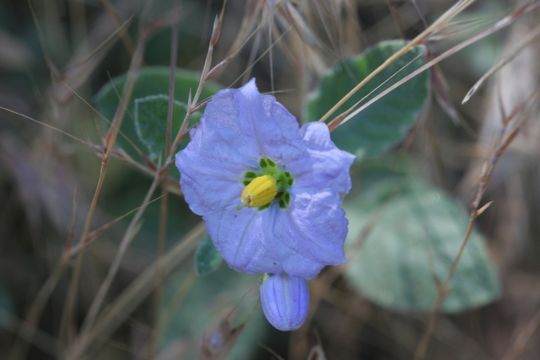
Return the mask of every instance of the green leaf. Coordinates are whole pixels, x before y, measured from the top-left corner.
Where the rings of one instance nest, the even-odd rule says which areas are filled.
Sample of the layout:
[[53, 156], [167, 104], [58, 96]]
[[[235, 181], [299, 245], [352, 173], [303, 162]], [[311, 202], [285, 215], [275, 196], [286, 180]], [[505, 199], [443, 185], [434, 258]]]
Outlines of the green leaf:
[[202, 276], [207, 275], [217, 270], [223, 262], [223, 258], [214, 246], [209, 236], [207, 234], [200, 242], [195, 255], [195, 270], [197, 275]]
[[[166, 139], [166, 134], [168, 107], [168, 95], [153, 95], [135, 99], [134, 104], [134, 117], [135, 127], [138, 138], [145, 146], [148, 154], [151, 159], [155, 160], [163, 155]], [[171, 135], [171, 142], [175, 136], [179, 130], [181, 122], [184, 118], [187, 111], [187, 105], [175, 100], [173, 104], [173, 119]], [[197, 112], [190, 117], [190, 126], [195, 125], [200, 120], [201, 114]]]
[[228, 320], [232, 328], [244, 323], [246, 324], [237, 338], [226, 333], [219, 341], [226, 345], [216, 345], [220, 350], [215, 358], [221, 358], [227, 353], [226, 359], [250, 359], [253, 355], [269, 327], [264, 321], [261, 310], [258, 304], [258, 278], [234, 272], [227, 268], [212, 273], [204, 277], [195, 277], [188, 267], [183, 267], [168, 280], [166, 284], [160, 310], [159, 342], [161, 350], [165, 352], [182, 344], [182, 359], [195, 359], [200, 353], [201, 339], [216, 330], [223, 321]]
[[[457, 253], [466, 229], [468, 216], [465, 210], [442, 192], [408, 176], [404, 175], [375, 182], [361, 194], [346, 200], [345, 207], [350, 223], [349, 235], [347, 241], [349, 262], [346, 273], [350, 283], [365, 296], [379, 305], [402, 311], [430, 311], [434, 305], [437, 294], [436, 283], [444, 280]], [[496, 299], [500, 292], [497, 275], [488, 255], [483, 237], [474, 229], [450, 284], [450, 290], [442, 306], [443, 312], [457, 312], [483, 305]]]
[[[159, 142], [164, 142], [167, 117], [167, 104], [164, 99], [168, 102], [169, 84], [169, 67], [146, 67], [139, 70], [121, 129], [121, 135], [118, 139], [117, 144], [132, 156], [139, 157], [134, 147], [141, 150], [151, 158], [156, 160], [164, 146]], [[195, 94], [201, 74], [177, 68], [175, 82], [173, 129], [177, 131], [184, 117], [189, 94]], [[102, 87], [95, 97], [95, 101], [98, 109], [108, 121], [103, 124], [105, 130], [109, 127], [120, 101], [121, 95], [127, 76], [123, 75], [115, 78]], [[221, 88], [215, 83], [209, 82], [202, 89], [201, 100], [211, 96]], [[190, 120], [190, 125], [194, 124], [201, 115], [193, 115]], [[173, 130], [173, 137], [177, 134]]]
[[[423, 72], [374, 103], [343, 125], [338, 127], [333, 133], [333, 139], [337, 146], [343, 149], [360, 155], [373, 156], [384, 152], [404, 139], [408, 131], [416, 120], [427, 101], [429, 93], [429, 72]], [[319, 119], [347, 93], [357, 84], [407, 43], [402, 40], [394, 40], [381, 42], [357, 56], [344, 59], [334, 66], [326, 76], [322, 78], [317, 89], [308, 100], [306, 111], [307, 120], [314, 121]], [[336, 116], [360, 100], [366, 97], [362, 104], [412, 72], [425, 63], [426, 57], [426, 49], [422, 46], [418, 46], [392, 64], [371, 80], [337, 111], [332, 116]]]
[[12, 315], [14, 311], [14, 304], [13, 300], [11, 296], [6, 289], [2, 286], [0, 286], [0, 328], [4, 328], [8, 326], [12, 320]]

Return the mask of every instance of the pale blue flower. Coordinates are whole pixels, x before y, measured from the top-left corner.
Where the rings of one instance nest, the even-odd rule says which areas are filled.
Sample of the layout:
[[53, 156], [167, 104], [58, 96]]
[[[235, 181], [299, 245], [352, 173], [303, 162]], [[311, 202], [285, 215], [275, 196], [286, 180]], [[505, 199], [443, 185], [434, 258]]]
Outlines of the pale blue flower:
[[190, 131], [191, 140], [187, 147], [176, 155], [176, 164], [181, 174], [181, 187], [185, 198], [193, 212], [204, 218], [211, 239], [230, 267], [241, 272], [254, 273], [286, 274], [294, 278], [310, 279], [316, 276], [324, 266], [340, 264], [345, 261], [344, 246], [348, 223], [341, 205], [343, 196], [351, 189], [349, 172], [354, 156], [337, 148], [331, 140], [327, 126], [319, 122], [308, 123], [300, 128], [296, 120], [274, 97], [260, 94], [253, 79], [241, 88], [223, 90], [216, 94], [208, 104], [199, 124]]

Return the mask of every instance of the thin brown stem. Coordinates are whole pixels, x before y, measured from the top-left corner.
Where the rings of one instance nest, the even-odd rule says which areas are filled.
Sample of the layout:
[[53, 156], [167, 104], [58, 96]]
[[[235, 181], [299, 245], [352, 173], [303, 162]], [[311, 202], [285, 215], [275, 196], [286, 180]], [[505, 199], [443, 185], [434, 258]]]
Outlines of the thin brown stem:
[[425, 40], [445, 27], [449, 22], [452, 19], [460, 13], [467, 7], [475, 1], [473, 0], [462, 0], [456, 4], [447, 11], [436, 21], [403, 47], [387, 59], [379, 66], [355, 86], [330, 109], [321, 117], [320, 121], [324, 122], [362, 88], [376, 76], [393, 63], [406, 54], [418, 45], [422, 44]]
[[[169, 92], [164, 153], [164, 158], [168, 158], [172, 150], [171, 148], [172, 129], [174, 110], [175, 90], [176, 67], [178, 47], [178, 23], [176, 22], [172, 27], [170, 63], [169, 82]], [[165, 251], [167, 234], [168, 202], [168, 191], [167, 187], [168, 181], [168, 174], [169, 166], [165, 165], [162, 172], [161, 180], [162, 184], [161, 191], [162, 195], [160, 205], [160, 217], [156, 255], [156, 259], [159, 259]], [[160, 319], [159, 315], [161, 306], [162, 290], [162, 274], [158, 273], [156, 280], [156, 291], [154, 301], [154, 329], [151, 343], [149, 356], [152, 357], [156, 354], [158, 338], [160, 331]]]
[[328, 127], [332, 131], [349, 121], [361, 112], [391, 92], [425, 71], [436, 65], [442, 61], [467, 47], [504, 28], [510, 25], [520, 17], [540, 7], [539, 3], [535, 4], [528, 4], [523, 6], [500, 20], [491, 27], [460, 43], [434, 58], [401, 79], [394, 84], [375, 96], [357, 109], [352, 112], [348, 109], [328, 123]]
[[178, 241], [176, 245], [164, 256], [159, 259], [135, 280], [129, 286], [110, 306], [103, 314], [96, 319], [95, 324], [89, 331], [81, 335], [73, 345], [67, 350], [65, 360], [76, 359], [80, 359], [91, 345], [95, 349], [108, 337], [151, 292], [154, 287], [154, 281], [157, 274], [161, 273], [165, 278], [183, 261], [193, 252], [199, 239], [204, 235], [205, 231], [204, 225], [201, 223], [185, 236], [185, 238]]
[[[93, 222], [93, 218], [97, 207], [97, 203], [101, 193], [103, 186], [111, 153], [114, 147], [124, 116], [126, 112], [136, 79], [136, 74], [142, 63], [142, 57], [146, 39], [143, 35], [138, 43], [131, 62], [126, 82], [123, 89], [123, 94], [109, 130], [106, 136], [104, 153], [101, 162], [99, 175], [95, 190], [89, 208], [79, 242], [86, 241], [89, 232]], [[69, 287], [62, 328], [66, 329], [74, 321], [76, 309], [76, 295], [78, 291], [78, 286], [80, 278], [83, 259], [83, 252], [79, 252], [75, 264]], [[73, 336], [68, 330], [68, 340]]]
[[508, 360], [517, 359], [524, 352], [529, 341], [534, 334], [540, 326], [540, 308], [532, 317], [530, 321], [526, 325], [524, 328], [518, 335], [510, 348], [503, 358], [503, 360]]
[[[508, 145], [512, 142], [519, 129], [521, 129], [528, 117], [524, 116], [525, 111], [538, 97], [538, 91], [534, 91], [529, 98], [517, 105], [515, 109], [508, 115], [508, 119], [503, 121], [503, 127], [497, 139], [491, 155], [484, 163], [476, 192], [471, 202], [471, 210], [466, 230], [460, 244], [458, 251], [444, 280], [438, 287], [438, 293], [435, 303], [428, 319], [427, 325], [416, 349], [414, 359], [421, 360], [425, 358], [428, 349], [431, 336], [435, 328], [438, 314], [449, 291], [450, 283], [467, 245], [476, 220], [484, 211], [486, 207], [480, 205], [496, 165], [498, 161], [503, 154]], [[507, 130], [511, 123], [518, 115], [522, 115], [521, 121], [516, 120], [517, 124], [514, 131], [507, 135]]]
[[[101, 2], [104, 7], [109, 15], [113, 20], [118, 27], [120, 28], [122, 22], [116, 11], [113, 6], [110, 2], [110, 0], [101, 0]], [[120, 37], [124, 46], [131, 56], [134, 52], [134, 46], [133, 42], [128, 33], [125, 29], [121, 29], [120, 32]]]
[[82, 333], [87, 332], [89, 328], [93, 325], [94, 321], [100, 310], [110, 287], [119, 268], [122, 260], [129, 246], [139, 230], [140, 224], [140, 220], [149, 203], [151, 198], [159, 183], [160, 173], [156, 172], [154, 180], [147, 192], [145, 197], [125, 232], [119, 245], [117, 253], [110, 267], [108, 272], [99, 289], [89, 309], [81, 331]]

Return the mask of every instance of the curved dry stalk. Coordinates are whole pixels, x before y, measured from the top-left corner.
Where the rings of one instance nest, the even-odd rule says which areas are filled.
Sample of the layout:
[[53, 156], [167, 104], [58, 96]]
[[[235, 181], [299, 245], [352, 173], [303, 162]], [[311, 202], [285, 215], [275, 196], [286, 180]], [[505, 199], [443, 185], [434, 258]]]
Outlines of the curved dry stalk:
[[[140, 225], [140, 220], [147, 207], [143, 204], [148, 204], [150, 199], [157, 187], [160, 181], [163, 181], [164, 177], [163, 173], [167, 170], [172, 161], [174, 154], [173, 150], [177, 147], [181, 134], [185, 133], [189, 118], [193, 113], [193, 104], [197, 102], [201, 94], [204, 83], [205, 76], [210, 68], [212, 60], [212, 51], [217, 41], [221, 23], [221, 16], [214, 21], [214, 28], [205, 63], [200, 79], [200, 81], [193, 100], [188, 101], [188, 109], [179, 131], [173, 143], [166, 147], [166, 160], [162, 166], [157, 169], [154, 174], [154, 179], [145, 197], [141, 206], [130, 223], [120, 243], [118, 251], [105, 279], [101, 285], [96, 296], [93, 301], [83, 325], [80, 337], [84, 338], [85, 334], [91, 332], [96, 319], [110, 287], [119, 268], [122, 260], [131, 242], [135, 236]], [[174, 96], [174, 86], [172, 92], [169, 96]], [[170, 115], [172, 123], [172, 109], [171, 107]], [[161, 277], [159, 272], [155, 275]], [[172, 100], [168, 103], [172, 106]], [[170, 130], [169, 131], [169, 140], [170, 138]], [[172, 129], [172, 125], [168, 129]]]
[[428, 38], [441, 30], [456, 16], [464, 10], [476, 0], [461, 0], [449, 9], [442, 15], [431, 25], [410, 41], [403, 47], [386, 60], [366, 77], [356, 85], [341, 99], [330, 109], [323, 115], [319, 121], [324, 122], [362, 88], [376, 76], [393, 63], [413, 49], [414, 47], [423, 43]]
[[[173, 150], [170, 146], [171, 144], [174, 104], [176, 67], [178, 48], [178, 37], [179, 25], [176, 21], [171, 28], [172, 35], [170, 45], [171, 47], [169, 65], [169, 82], [165, 140], [164, 153], [164, 157], [167, 158]], [[165, 250], [167, 234], [168, 202], [168, 196], [169, 192], [167, 188], [169, 166], [165, 166], [161, 174], [160, 180], [162, 184], [161, 191], [160, 212], [156, 256], [157, 260], [161, 257]], [[154, 305], [154, 317], [153, 321], [155, 330], [152, 335], [149, 356], [153, 357], [156, 352], [157, 347], [160, 324], [159, 312], [162, 295], [162, 276], [159, 272], [156, 277], [157, 291], [155, 292]]]
[[463, 99], [461, 104], [464, 104], [470, 100], [470, 99], [484, 83], [485, 81], [500, 69], [511, 61], [538, 36], [540, 35], [540, 26], [536, 26], [527, 36], [516, 48], [512, 53], [505, 57], [501, 59], [486, 72], [471, 88], [467, 93]]
[[91, 148], [93, 147], [93, 144], [84, 140], [84, 139], [78, 137], [60, 128], [56, 127], [52, 125], [38, 120], [30, 116], [2, 106], [0, 106], [0, 110], [2, 110], [30, 121], [36, 124], [40, 125], [57, 132], [79, 143], [86, 145]]
[[[41, 350], [50, 355], [55, 359], [62, 358], [62, 345], [58, 340], [47, 333], [42, 331], [9, 313], [0, 310], [1, 315], [6, 318], [7, 322], [6, 330], [10, 331], [26, 341], [27, 344], [31, 344], [37, 347]], [[9, 358], [18, 359], [26, 359], [25, 353], [12, 352]]]
[[[147, 38], [143, 36], [138, 43], [131, 62], [122, 97], [105, 140], [105, 150], [101, 162], [99, 176], [86, 218], [79, 242], [86, 240], [93, 221], [93, 217], [97, 207], [97, 203], [102, 190], [108, 166], [108, 162], [119, 132], [135, 83], [137, 70], [141, 67], [144, 49]], [[79, 252], [76, 261], [69, 288], [63, 324], [63, 328], [72, 322], [75, 310], [75, 303], [82, 265], [83, 252]]]
[[75, 342], [67, 349], [65, 359], [79, 359], [83, 356], [90, 346], [96, 347], [104, 341], [129, 315], [150, 293], [155, 285], [155, 278], [157, 274], [162, 274], [164, 278], [171, 274], [173, 270], [193, 252], [196, 247], [197, 241], [205, 234], [205, 227], [201, 222], [181, 240], [164, 256], [155, 262], [143, 273], [135, 280], [131, 284], [110, 306], [107, 311], [97, 318], [94, 325], [86, 332], [81, 334]]
[[[482, 198], [486, 191], [493, 172], [498, 161], [528, 119], [527, 112], [532, 106], [539, 96], [540, 92], [536, 89], [528, 99], [517, 105], [515, 109], [511, 112], [503, 122], [503, 127], [499, 134], [490, 157], [485, 161], [474, 198], [471, 202], [471, 210], [465, 233], [462, 239], [457, 253], [444, 280], [438, 286], [437, 298], [432, 310], [428, 319], [427, 325], [415, 351], [415, 360], [423, 360], [426, 355], [431, 337], [434, 330], [438, 314], [449, 291], [450, 282], [455, 272], [467, 245], [475, 223], [477, 218], [493, 203], [489, 202], [482, 206], [480, 204]], [[510, 128], [511, 123], [514, 119], [516, 123], [514, 127]], [[521, 116], [520, 120], [515, 118]]]
[[28, 343], [33, 343], [34, 336], [39, 333], [39, 329], [37, 328], [39, 319], [51, 294], [58, 283], [65, 268], [65, 266], [60, 263], [55, 266], [55, 267], [47, 279], [38, 292], [34, 301], [29, 308], [27, 317], [22, 321], [16, 334], [18, 339], [17, 340], [12, 347], [8, 358], [13, 360], [20, 359], [25, 359], [27, 354], [28, 348], [22, 341], [24, 339]]
[[522, 353], [525, 349], [530, 339], [534, 334], [540, 325], [540, 310], [538, 310], [532, 317], [531, 319], [517, 337], [508, 351], [503, 358], [503, 360], [509, 360], [518, 358]]
[[157, 171], [153, 181], [141, 205], [132, 219], [125, 232], [119, 245], [117, 253], [113, 261], [105, 278], [100, 286], [98, 291], [89, 309], [81, 330], [82, 333], [86, 332], [92, 326], [97, 315], [100, 309], [119, 268], [124, 256], [132, 241], [135, 237], [141, 225], [140, 220], [150, 202], [150, 200], [160, 181], [160, 172]]
[[[380, 93], [375, 96], [353, 112], [349, 113], [343, 118], [342, 114], [330, 121], [328, 125], [331, 131], [344, 124], [353, 118], [372, 104], [418, 75], [465, 48], [506, 27], [512, 24], [520, 17], [540, 7], [540, 3], [534, 4], [526, 4], [500, 20], [491, 27], [460, 43], [434, 58]], [[350, 112], [348, 108], [344, 113]]]
[[122, 21], [117, 12], [109, 0], [101, 0], [102, 5], [106, 10], [108, 14], [113, 20], [115, 24], [119, 29], [119, 35], [122, 41], [124, 46], [129, 54], [133, 54], [134, 50], [134, 45], [132, 40], [129, 34], [126, 30], [122, 25]]

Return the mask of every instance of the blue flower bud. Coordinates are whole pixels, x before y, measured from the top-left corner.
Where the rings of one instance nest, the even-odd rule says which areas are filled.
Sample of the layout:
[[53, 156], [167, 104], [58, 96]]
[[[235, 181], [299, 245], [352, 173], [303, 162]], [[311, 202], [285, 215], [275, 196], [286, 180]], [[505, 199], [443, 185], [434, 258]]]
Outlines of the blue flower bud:
[[260, 295], [263, 311], [268, 321], [277, 329], [283, 331], [289, 331], [297, 329], [302, 325], [306, 318], [309, 307], [309, 289], [306, 281], [299, 277], [293, 277], [283, 273], [269, 276], [263, 281], [260, 287]]

